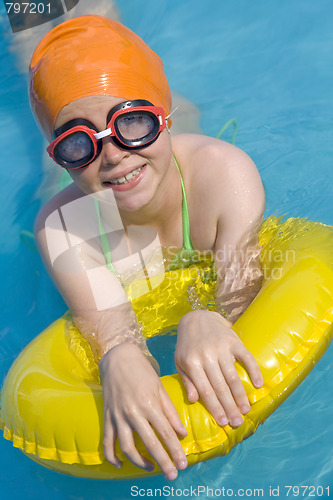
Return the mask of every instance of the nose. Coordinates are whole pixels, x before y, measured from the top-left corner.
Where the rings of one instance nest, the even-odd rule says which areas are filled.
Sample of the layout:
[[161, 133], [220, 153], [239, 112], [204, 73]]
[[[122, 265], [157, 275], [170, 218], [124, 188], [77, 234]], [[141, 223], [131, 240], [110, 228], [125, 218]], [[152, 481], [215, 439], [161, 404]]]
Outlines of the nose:
[[108, 136], [108, 137], [103, 138], [102, 158], [101, 166], [107, 167], [116, 165], [120, 163], [124, 158], [130, 157], [130, 151], [120, 147], [113, 141], [112, 137]]

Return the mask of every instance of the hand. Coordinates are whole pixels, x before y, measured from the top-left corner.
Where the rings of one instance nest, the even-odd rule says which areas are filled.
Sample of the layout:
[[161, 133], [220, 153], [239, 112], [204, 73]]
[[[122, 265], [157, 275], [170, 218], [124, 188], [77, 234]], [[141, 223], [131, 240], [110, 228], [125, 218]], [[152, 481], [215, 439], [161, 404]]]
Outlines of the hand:
[[[186, 456], [176, 434], [185, 437], [187, 433], [175, 408], [154, 369], [136, 345], [123, 343], [114, 347], [102, 357], [99, 366], [103, 384], [104, 420], [104, 438], [103, 442], [105, 458], [118, 469], [122, 465], [115, 453], [115, 443], [117, 435], [122, 451], [136, 466], [149, 470], [154, 470], [154, 464], [142, 456], [135, 447], [133, 432], [137, 432], [151, 456], [158, 464], [167, 479], [175, 479], [177, 475], [177, 469], [184, 469], [187, 465]], [[165, 444], [170, 456], [162, 445], [161, 441]]]
[[191, 312], [183, 316], [179, 323], [175, 357], [175, 363], [188, 394], [189, 401], [194, 402], [201, 398], [206, 407], [219, 425], [223, 426], [229, 424], [236, 427], [243, 423], [242, 414], [246, 414], [251, 408], [244, 388], [235, 367], [236, 360], [242, 362], [248, 372], [255, 387], [262, 387], [263, 381], [259, 366], [253, 356], [245, 347], [237, 335], [227, 326], [227, 322], [216, 312], [201, 310]]

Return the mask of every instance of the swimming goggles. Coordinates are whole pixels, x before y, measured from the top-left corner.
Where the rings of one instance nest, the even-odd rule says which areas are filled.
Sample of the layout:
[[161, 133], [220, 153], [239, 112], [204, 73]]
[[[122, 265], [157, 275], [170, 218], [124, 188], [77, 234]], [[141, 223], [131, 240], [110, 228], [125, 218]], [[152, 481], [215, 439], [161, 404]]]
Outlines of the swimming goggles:
[[107, 117], [107, 128], [101, 132], [90, 122], [84, 119], [74, 119], [56, 129], [53, 135], [53, 140], [47, 148], [47, 152], [52, 159], [61, 166], [67, 169], [77, 169], [88, 165], [98, 157], [102, 149], [102, 138], [110, 136], [119, 147], [128, 150], [135, 150], [147, 147], [157, 140], [161, 131], [166, 127], [167, 118], [162, 107], [156, 107], [147, 100], [134, 100], [121, 103], [111, 109]]

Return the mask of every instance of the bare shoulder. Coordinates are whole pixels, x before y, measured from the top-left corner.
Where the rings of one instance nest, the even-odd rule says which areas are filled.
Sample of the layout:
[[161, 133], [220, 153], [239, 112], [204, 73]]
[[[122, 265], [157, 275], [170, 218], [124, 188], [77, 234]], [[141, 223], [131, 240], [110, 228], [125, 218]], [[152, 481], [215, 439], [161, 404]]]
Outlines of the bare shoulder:
[[101, 262], [99, 247], [95, 240], [98, 233], [98, 223], [94, 203], [94, 198], [86, 195], [73, 183], [60, 192], [44, 205], [37, 216], [34, 227], [37, 246], [52, 276], [56, 274], [53, 264], [51, 266], [51, 261], [62, 258], [67, 259], [67, 262], [71, 261], [73, 269], [77, 259], [85, 255], [85, 258], [92, 258], [97, 262]]
[[245, 152], [233, 145], [217, 139], [201, 135], [191, 134], [182, 134], [173, 137], [174, 152], [181, 165], [184, 165], [184, 170], [189, 171], [194, 175], [200, 172], [200, 183], [205, 178], [210, 178], [211, 174], [219, 176], [223, 175], [223, 183], [231, 181], [245, 175], [247, 180], [252, 177], [260, 178], [258, 171], [253, 161]]
[[263, 211], [265, 198], [263, 185], [257, 167], [250, 157], [242, 150], [230, 144], [220, 140], [200, 135], [190, 134], [182, 134], [173, 138], [173, 143], [175, 155], [182, 168], [185, 180], [195, 195], [200, 198], [200, 193], [209, 198], [216, 207], [216, 200], [220, 210], [224, 211], [242, 203], [253, 205], [254, 199], [257, 212]]
[[62, 207], [71, 202], [82, 197], [84, 195], [77, 187], [74, 183], [68, 186], [57, 194], [46, 203], [40, 210], [37, 216], [35, 223], [35, 234], [38, 234], [45, 226], [45, 222], [50, 215]]

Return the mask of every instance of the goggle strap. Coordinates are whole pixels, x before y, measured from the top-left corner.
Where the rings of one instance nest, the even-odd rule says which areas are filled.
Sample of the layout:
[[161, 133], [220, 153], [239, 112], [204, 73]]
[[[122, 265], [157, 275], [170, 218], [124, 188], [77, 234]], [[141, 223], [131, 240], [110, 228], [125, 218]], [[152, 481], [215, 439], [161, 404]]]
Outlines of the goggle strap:
[[165, 117], [165, 120], [168, 120], [175, 112], [176, 111], [180, 108], [179, 107], [178, 105], [169, 115]]
[[111, 132], [112, 134], [111, 128], [108, 128], [104, 130], [95, 134], [94, 133], [94, 137], [98, 140], [111, 135]]

